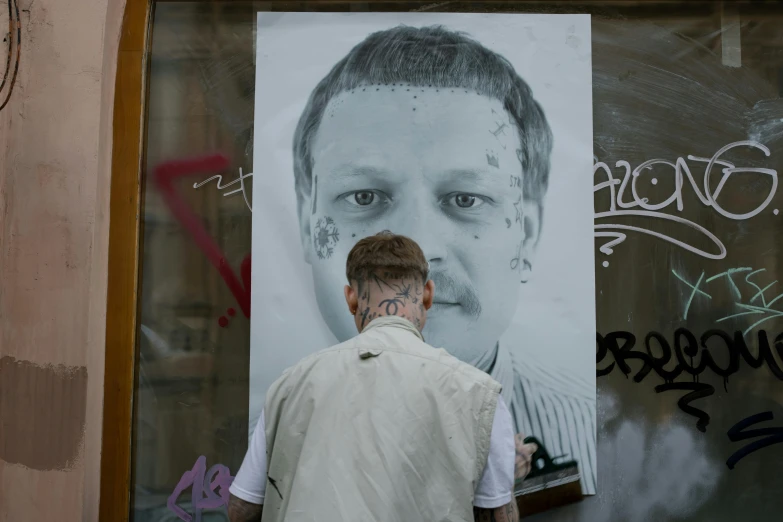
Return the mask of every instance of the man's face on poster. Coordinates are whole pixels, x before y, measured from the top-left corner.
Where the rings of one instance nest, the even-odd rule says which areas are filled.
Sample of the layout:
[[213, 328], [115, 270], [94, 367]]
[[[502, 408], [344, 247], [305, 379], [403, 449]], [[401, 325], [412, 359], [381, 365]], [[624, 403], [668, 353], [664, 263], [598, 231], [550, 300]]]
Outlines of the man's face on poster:
[[310, 195], [300, 206], [301, 235], [306, 259], [312, 268], [318, 305], [327, 324], [340, 342], [356, 335], [356, 327], [343, 302], [346, 257], [353, 245], [362, 238], [386, 229], [409, 237], [419, 244], [430, 264], [430, 277], [435, 283], [435, 298], [423, 333], [428, 343], [445, 349], [465, 362], [476, 362], [490, 350], [508, 327], [516, 309], [521, 281], [527, 278], [539, 233], [539, 208], [523, 194], [519, 132], [501, 102], [465, 89], [393, 85], [366, 85], [335, 96], [327, 106], [312, 145], [313, 183]]

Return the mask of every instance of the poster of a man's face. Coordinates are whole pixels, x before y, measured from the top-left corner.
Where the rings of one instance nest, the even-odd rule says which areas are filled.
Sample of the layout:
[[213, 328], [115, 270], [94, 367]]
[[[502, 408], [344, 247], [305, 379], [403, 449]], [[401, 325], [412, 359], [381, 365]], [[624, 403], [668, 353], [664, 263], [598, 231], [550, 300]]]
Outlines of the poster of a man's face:
[[563, 455], [579, 463], [584, 493], [595, 493], [595, 403], [591, 89], [589, 16], [577, 15], [518, 15], [258, 13], [254, 163], [250, 426], [261, 410], [265, 390], [285, 369], [302, 357], [357, 335], [356, 326], [344, 303], [345, 265], [349, 251], [359, 239], [386, 229], [413, 238], [425, 251], [436, 292], [423, 334], [426, 341], [491, 374], [501, 383], [519, 433], [538, 437], [551, 455]]

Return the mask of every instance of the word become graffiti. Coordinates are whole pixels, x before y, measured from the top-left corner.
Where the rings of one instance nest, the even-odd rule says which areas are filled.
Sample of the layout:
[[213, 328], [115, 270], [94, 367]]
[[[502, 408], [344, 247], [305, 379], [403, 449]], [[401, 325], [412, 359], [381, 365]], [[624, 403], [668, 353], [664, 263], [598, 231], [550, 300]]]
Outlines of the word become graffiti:
[[[734, 304], [741, 311], [716, 319], [718, 323], [745, 316], [762, 316], [743, 331], [746, 336], [750, 331], [768, 320], [783, 316], [783, 311], [772, 307], [783, 297], [783, 292], [768, 300], [767, 291], [777, 284], [777, 279], [767, 284], [763, 288], [757, 284], [759, 277], [753, 277], [766, 272], [766, 269], [754, 269], [750, 267], [737, 267], [711, 276], [705, 279], [704, 270], [695, 283], [691, 283], [683, 276], [672, 269], [673, 275], [690, 289], [688, 298], [684, 308], [683, 319], [687, 319], [690, 308], [695, 298], [712, 300], [712, 295], [706, 292], [706, 286], [717, 280], [722, 280], [727, 283], [735, 300]], [[745, 291], [744, 296], [737, 283], [738, 280]]]
[[[603, 336], [598, 332], [596, 336], [597, 348], [596, 360], [599, 366], [610, 353], [615, 361], [597, 369], [597, 377], [607, 376], [617, 367], [627, 378], [633, 371], [627, 361], [636, 360], [641, 362], [642, 366], [633, 376], [634, 382], [640, 383], [653, 371], [665, 382], [655, 387], [656, 394], [671, 391], [683, 391], [688, 392], [678, 400], [678, 406], [684, 412], [697, 418], [696, 428], [705, 433], [710, 417], [706, 412], [691, 405], [694, 401], [714, 394], [715, 390], [711, 384], [699, 382], [698, 377], [708, 369], [724, 379], [724, 390], [728, 391], [729, 377], [739, 370], [741, 357], [752, 369], [758, 369], [765, 365], [777, 379], [783, 381], [783, 370], [778, 364], [773, 354], [766, 332], [760, 329], [757, 334], [758, 349], [755, 356], [748, 345], [742, 332], [736, 331], [733, 337], [723, 330], [713, 329], [702, 334], [699, 339], [686, 328], [678, 328], [673, 335], [673, 349], [663, 334], [654, 331], [647, 334], [644, 340], [644, 352], [636, 350], [636, 336], [626, 331], [616, 331]], [[715, 338], [728, 355], [728, 361], [723, 367], [717, 363], [707, 344]], [[775, 338], [775, 352], [783, 359], [783, 332]], [[674, 382], [682, 374], [690, 375], [693, 382]], [[677, 362], [671, 369], [666, 367], [673, 359]]]
[[[190, 471], [185, 472], [167, 501], [167, 508], [183, 521], [188, 522], [200, 522], [203, 509], [215, 509], [228, 505], [230, 496], [229, 488], [234, 479], [225, 465], [216, 464], [206, 470], [206, 456], [200, 456]], [[195, 517], [190, 514], [177, 505], [177, 501], [180, 495], [184, 492], [191, 487], [191, 504]]]
[[[724, 153], [737, 147], [748, 147], [760, 150], [769, 158], [770, 150], [765, 146], [753, 141], [739, 141], [724, 146], [710, 158], [705, 158], [689, 155], [689, 161], [706, 163], [701, 189], [697, 184], [686, 161], [681, 156], [674, 162], [663, 159], [652, 159], [644, 162], [632, 170], [630, 164], [623, 160], [617, 161], [615, 166], [625, 168], [625, 173], [622, 180], [614, 178], [611, 168], [604, 162], [594, 161], [593, 176], [600, 170], [606, 175], [607, 180], [594, 185], [593, 192], [609, 189], [611, 201], [609, 210], [594, 214], [595, 220], [629, 216], [639, 216], [681, 224], [697, 231], [709, 239], [717, 249], [707, 251], [659, 232], [640, 227], [614, 223], [594, 225], [594, 236], [613, 238], [598, 249], [603, 253], [611, 256], [614, 247], [623, 242], [627, 238], [625, 230], [653, 236], [678, 246], [688, 251], [709, 259], [723, 259], [726, 255], [726, 248], [719, 238], [702, 226], [678, 215], [666, 212], [675, 204], [677, 212], [683, 212], [683, 189], [685, 177], [689, 181], [691, 188], [702, 203], [724, 217], [734, 220], [745, 220], [760, 214], [771, 202], [776, 192], [778, 182], [777, 171], [772, 169], [739, 167], [721, 158]], [[737, 173], [756, 173], [771, 177], [771, 187], [764, 201], [759, 205], [743, 213], [732, 213], [723, 208], [718, 200], [725, 185], [732, 175]], [[661, 203], [650, 203], [648, 198], [639, 195], [639, 179], [646, 170], [651, 170], [654, 165], [667, 165], [673, 169], [675, 185], [673, 193]], [[724, 167], [716, 188], [712, 188], [711, 178], [716, 164]], [[628, 202], [624, 199], [629, 183], [632, 199]], [[652, 184], [656, 183], [658, 179], [651, 179]], [[619, 190], [614, 189], [619, 184]]]
[[783, 427], [768, 427], [749, 430], [748, 428], [759, 423], [773, 420], [773, 413], [769, 411], [750, 416], [740, 421], [730, 428], [727, 433], [729, 439], [733, 442], [738, 442], [749, 439], [755, 438], [764, 437], [746, 445], [732, 454], [726, 462], [727, 467], [732, 471], [740, 460], [757, 451], [766, 447], [776, 444], [783, 443]]
[[223, 194], [224, 198], [232, 195], [241, 193], [248, 209], [252, 212], [252, 206], [248, 198], [245, 181], [253, 176], [253, 173], [243, 174], [242, 168], [239, 168], [239, 177], [231, 182], [222, 185], [223, 178], [222, 175], [214, 175], [200, 182], [193, 183], [193, 188], [197, 189], [205, 185], [214, 180], [216, 180], [217, 190], [222, 191], [239, 183], [239, 187]]
[[242, 262], [239, 278], [234, 272], [216, 241], [211, 237], [203, 224], [174, 187], [174, 181], [179, 178], [222, 171], [229, 167], [229, 160], [223, 155], [213, 155], [195, 159], [172, 161], [158, 165], [154, 170], [153, 179], [161, 193], [164, 200], [178, 221], [191, 235], [198, 246], [217, 270], [234, 296], [245, 317], [250, 318], [250, 291], [251, 259], [248, 255]]

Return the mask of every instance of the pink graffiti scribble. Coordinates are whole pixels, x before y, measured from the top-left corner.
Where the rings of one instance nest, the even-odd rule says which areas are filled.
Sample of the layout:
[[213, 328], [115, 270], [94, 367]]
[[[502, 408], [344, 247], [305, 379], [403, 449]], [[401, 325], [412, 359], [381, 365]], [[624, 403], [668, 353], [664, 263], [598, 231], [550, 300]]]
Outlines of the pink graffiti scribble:
[[[206, 471], [206, 456], [200, 456], [190, 471], [185, 472], [167, 501], [167, 508], [185, 522], [193, 522], [194, 518], [177, 505], [177, 499], [188, 487], [192, 487], [191, 499], [193, 508], [195, 512], [195, 522], [200, 522], [202, 511], [206, 509], [215, 509], [228, 504], [229, 500], [229, 488], [234, 478], [227, 467], [221, 464], [215, 464]], [[215, 493], [219, 488], [219, 494]]]
[[225, 170], [229, 165], [229, 160], [223, 155], [217, 154], [198, 158], [166, 162], [159, 165], [154, 169], [153, 179], [172, 212], [185, 229], [189, 231], [197, 245], [217, 269], [235, 298], [245, 317], [250, 318], [250, 291], [251, 259], [250, 255], [246, 256], [241, 263], [240, 272], [241, 281], [229, 264], [219, 246], [209, 234], [204, 225], [179, 194], [174, 186], [174, 179]]

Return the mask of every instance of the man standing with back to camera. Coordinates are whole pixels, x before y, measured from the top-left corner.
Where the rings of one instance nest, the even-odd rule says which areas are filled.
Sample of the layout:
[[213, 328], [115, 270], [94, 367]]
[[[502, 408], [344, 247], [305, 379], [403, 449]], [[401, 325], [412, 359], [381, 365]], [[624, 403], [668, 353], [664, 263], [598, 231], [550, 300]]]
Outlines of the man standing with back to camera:
[[265, 405], [242, 465], [230, 489], [229, 516], [231, 522], [276, 521], [362, 522], [475, 521], [518, 522], [518, 510], [512, 492], [514, 477], [514, 435], [510, 413], [499, 395], [502, 386], [487, 374], [424, 342], [421, 332], [437, 290], [428, 276], [428, 264], [418, 244], [406, 237], [384, 232], [360, 240], [348, 254], [344, 298], [359, 336], [308, 357], [283, 373], [267, 392]]
[[535, 350], [559, 348], [528, 346], [520, 339], [501, 341], [516, 311], [520, 290], [531, 275], [541, 230], [544, 200], [548, 185], [553, 136], [543, 110], [508, 60], [465, 35], [439, 26], [417, 27], [400, 26], [371, 34], [356, 46], [316, 85], [300, 118], [293, 140], [295, 185], [301, 239], [305, 260], [311, 265], [317, 302], [325, 322], [340, 342], [353, 336], [353, 322], [338, 311], [346, 256], [355, 241], [386, 228], [414, 239], [425, 252], [437, 290], [424, 334], [433, 346], [442, 346], [459, 359], [485, 371], [503, 386], [502, 394], [514, 421], [520, 460], [529, 458], [523, 436], [536, 436], [551, 454], [578, 461], [584, 494], [596, 493], [595, 387], [591, 384], [548, 368], [534, 360]]

